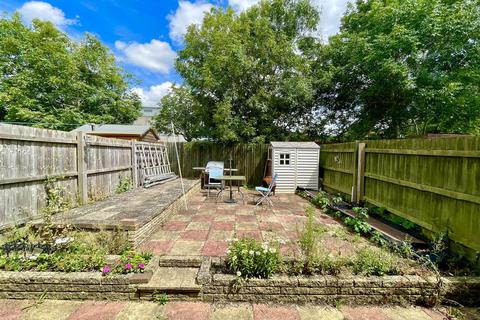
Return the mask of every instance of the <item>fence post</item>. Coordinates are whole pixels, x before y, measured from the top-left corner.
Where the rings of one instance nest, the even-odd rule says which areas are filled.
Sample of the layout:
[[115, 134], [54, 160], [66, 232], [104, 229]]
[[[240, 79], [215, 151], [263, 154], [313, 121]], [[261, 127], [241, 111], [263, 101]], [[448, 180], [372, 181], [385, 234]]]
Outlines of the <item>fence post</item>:
[[132, 145], [131, 150], [131, 155], [132, 175], [132, 183], [135, 189], [136, 188], [138, 187], [138, 172], [137, 163], [136, 148], [136, 144], [135, 140], [130, 141]]
[[364, 190], [365, 168], [365, 152], [366, 144], [364, 143], [359, 143], [358, 148], [358, 161], [357, 168], [358, 166], [357, 181], [357, 193], [356, 202], [359, 203], [363, 200], [364, 194]]
[[77, 160], [78, 182], [78, 188], [80, 200], [80, 204], [86, 204], [88, 201], [87, 177], [87, 165], [85, 153], [85, 136], [83, 132], [78, 132], [77, 137]]
[[359, 142], [355, 140], [355, 143], [353, 157], [352, 183], [351, 192], [351, 202], [356, 203], [357, 201], [357, 195], [358, 167], [358, 152]]

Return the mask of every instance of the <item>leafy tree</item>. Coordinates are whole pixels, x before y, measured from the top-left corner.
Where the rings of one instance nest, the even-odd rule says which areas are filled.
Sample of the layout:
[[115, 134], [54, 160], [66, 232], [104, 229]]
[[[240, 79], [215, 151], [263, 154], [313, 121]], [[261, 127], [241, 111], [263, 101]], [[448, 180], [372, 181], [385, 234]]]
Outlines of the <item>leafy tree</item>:
[[93, 36], [89, 35], [77, 42], [71, 39], [49, 22], [34, 20], [31, 28], [22, 24], [19, 14], [11, 17], [5, 16], [0, 19], [0, 120], [36, 123], [41, 127], [69, 130], [77, 124], [92, 122], [97, 123], [132, 123], [140, 114], [141, 104], [138, 96], [129, 91], [130, 77], [117, 66], [111, 52]]
[[201, 26], [190, 26], [185, 37], [185, 48], [179, 52], [176, 68], [185, 81], [181, 90], [173, 90], [161, 103], [164, 109], [155, 119], [162, 129], [172, 120], [189, 138], [200, 137], [209, 137], [223, 142], [246, 141], [283, 138], [302, 129], [302, 125], [308, 122], [311, 117], [314, 98], [314, 81], [310, 74], [310, 65], [302, 52], [313, 40], [312, 34], [315, 30], [319, 17], [318, 13], [308, 0], [274, 0], [263, 1], [238, 15], [231, 10], [216, 8], [206, 15]]
[[329, 44], [316, 51], [316, 73], [328, 78], [327, 85], [318, 87], [317, 100], [318, 110], [329, 123], [333, 132], [348, 139], [368, 137], [400, 137], [431, 132], [454, 133], [479, 133], [480, 117], [480, 2], [476, 0], [367, 0], [356, 2], [343, 18], [340, 32], [331, 38]]
[[204, 127], [200, 121], [198, 121], [201, 117], [201, 108], [198, 103], [191, 94], [189, 90], [184, 87], [177, 87], [173, 86], [170, 92], [162, 98], [160, 103], [161, 107], [159, 115], [154, 118], [154, 124], [160, 132], [171, 132], [172, 130], [171, 124], [174, 123], [175, 127], [175, 133], [183, 135], [186, 140], [189, 141], [196, 137], [208, 136], [208, 132], [206, 132]]

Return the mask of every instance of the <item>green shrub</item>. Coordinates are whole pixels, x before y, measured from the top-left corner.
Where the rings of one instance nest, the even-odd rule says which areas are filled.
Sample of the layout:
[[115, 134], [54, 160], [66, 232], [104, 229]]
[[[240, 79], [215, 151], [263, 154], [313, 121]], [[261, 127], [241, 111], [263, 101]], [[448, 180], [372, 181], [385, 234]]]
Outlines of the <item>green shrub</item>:
[[354, 211], [356, 215], [354, 218], [350, 217], [345, 218], [344, 222], [348, 226], [353, 229], [356, 233], [361, 234], [366, 234], [370, 233], [372, 229], [370, 225], [369, 225], [367, 221], [368, 217], [368, 208], [354, 207], [353, 210]]
[[244, 238], [239, 240], [235, 240], [231, 243], [227, 252], [227, 265], [232, 272], [243, 278], [268, 278], [279, 269], [280, 263], [280, 254], [277, 246], [265, 242], [262, 244], [251, 238]]
[[387, 274], [398, 274], [400, 265], [399, 264], [399, 260], [390, 253], [383, 250], [379, 248], [371, 247], [366, 247], [361, 249], [357, 252], [357, 256], [353, 263], [353, 272], [356, 274], [361, 274], [369, 276], [371, 275], [380, 276]]
[[132, 250], [128, 250], [121, 255], [119, 263], [113, 269], [114, 273], [128, 274], [129, 273], [143, 273], [148, 262], [152, 258], [152, 254], [148, 252], [143, 252], [139, 253]]

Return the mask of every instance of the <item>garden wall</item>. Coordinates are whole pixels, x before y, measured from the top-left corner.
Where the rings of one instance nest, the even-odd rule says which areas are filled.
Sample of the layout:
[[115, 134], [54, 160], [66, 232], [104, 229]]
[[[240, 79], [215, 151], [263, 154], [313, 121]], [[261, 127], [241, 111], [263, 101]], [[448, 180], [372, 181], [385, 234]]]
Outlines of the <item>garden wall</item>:
[[465, 136], [461, 137], [370, 141], [341, 144], [321, 145], [321, 184], [330, 191], [347, 193], [354, 202], [366, 202], [389, 211], [413, 222], [430, 231], [438, 233], [448, 231], [449, 238], [470, 249], [470, 258], [475, 260], [475, 252], [480, 250], [480, 238], [477, 233], [480, 223], [480, 137]]

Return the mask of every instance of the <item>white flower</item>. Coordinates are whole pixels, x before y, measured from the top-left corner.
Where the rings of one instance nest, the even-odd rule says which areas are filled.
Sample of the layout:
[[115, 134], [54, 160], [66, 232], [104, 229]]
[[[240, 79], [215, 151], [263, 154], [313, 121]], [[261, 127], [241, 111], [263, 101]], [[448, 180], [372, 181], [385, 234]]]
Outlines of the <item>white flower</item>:
[[275, 248], [271, 248], [268, 250], [272, 253], [275, 253], [276, 251], [276, 249]]
[[227, 249], [226, 253], [229, 254], [230, 254], [231, 250], [230, 252], [230, 249]]
[[39, 257], [38, 256], [34, 254], [30, 256], [27, 258], [31, 260], [35, 260]]
[[238, 270], [236, 274], [239, 278], [241, 276], [241, 272], [239, 271]]
[[253, 256], [254, 255], [254, 251], [252, 249], [251, 251], [250, 249], [249, 254]]
[[238, 258], [237, 257], [235, 254], [232, 258], [233, 262], [234, 261]]
[[65, 244], [70, 242], [74, 239], [69, 237], [65, 237], [63, 238], [59, 238], [55, 240], [55, 244], [57, 245], [61, 244]]
[[258, 257], [261, 253], [259, 251], [256, 251], [255, 253]]
[[280, 244], [286, 244], [286, 241], [282, 239], [278, 242], [280, 242]]

